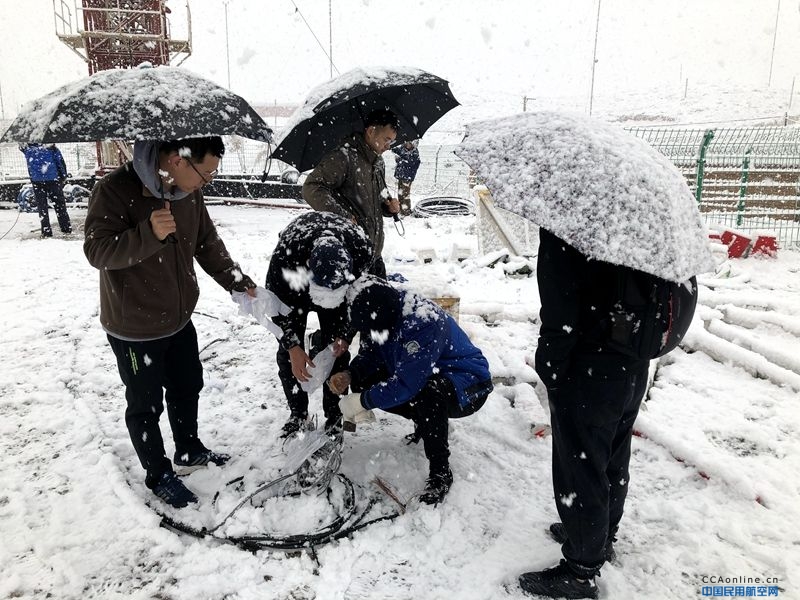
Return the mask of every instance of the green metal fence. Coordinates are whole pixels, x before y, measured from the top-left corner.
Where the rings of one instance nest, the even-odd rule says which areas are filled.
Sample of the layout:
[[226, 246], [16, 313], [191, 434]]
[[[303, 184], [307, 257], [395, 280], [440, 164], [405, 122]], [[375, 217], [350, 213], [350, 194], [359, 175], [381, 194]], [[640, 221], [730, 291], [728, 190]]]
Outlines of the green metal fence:
[[769, 232], [775, 233], [782, 245], [800, 245], [800, 126], [725, 129], [676, 129], [632, 128], [627, 131], [646, 141], [669, 158], [685, 175], [688, 183], [698, 201], [701, 212], [711, 227], [731, 228], [748, 233]]

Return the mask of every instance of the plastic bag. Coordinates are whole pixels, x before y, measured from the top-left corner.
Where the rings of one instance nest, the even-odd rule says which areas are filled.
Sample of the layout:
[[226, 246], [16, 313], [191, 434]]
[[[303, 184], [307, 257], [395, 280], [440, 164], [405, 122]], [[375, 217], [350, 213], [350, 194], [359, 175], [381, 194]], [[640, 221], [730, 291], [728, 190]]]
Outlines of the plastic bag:
[[265, 327], [279, 339], [283, 336], [283, 331], [271, 321], [271, 318], [278, 315], [287, 315], [292, 309], [282, 302], [274, 293], [260, 286], [256, 288], [256, 297], [252, 297], [245, 292], [232, 291], [232, 298], [239, 306], [240, 314], [253, 316], [257, 321]]
[[313, 357], [314, 367], [309, 366], [307, 370], [311, 374], [311, 378], [305, 382], [300, 382], [301, 387], [307, 394], [311, 394], [321, 387], [329, 376], [336, 358], [334, 354], [334, 344], [330, 344]]

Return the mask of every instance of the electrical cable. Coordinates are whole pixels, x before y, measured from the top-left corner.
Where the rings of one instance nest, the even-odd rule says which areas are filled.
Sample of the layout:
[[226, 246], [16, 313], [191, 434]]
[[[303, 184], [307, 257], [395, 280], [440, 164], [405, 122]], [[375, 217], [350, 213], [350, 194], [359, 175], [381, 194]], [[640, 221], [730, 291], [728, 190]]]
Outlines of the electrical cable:
[[10, 228], [1, 236], [0, 235], [0, 240], [1, 240], [7, 236], [14, 228], [18, 222], [22, 211], [17, 210], [17, 216], [14, 222]]
[[329, 61], [331, 65], [338, 75], [341, 73], [333, 62], [331, 57], [325, 49], [323, 45], [305, 18], [297, 5], [294, 0], [290, 0], [294, 7], [296, 12], [298, 13], [305, 24]]

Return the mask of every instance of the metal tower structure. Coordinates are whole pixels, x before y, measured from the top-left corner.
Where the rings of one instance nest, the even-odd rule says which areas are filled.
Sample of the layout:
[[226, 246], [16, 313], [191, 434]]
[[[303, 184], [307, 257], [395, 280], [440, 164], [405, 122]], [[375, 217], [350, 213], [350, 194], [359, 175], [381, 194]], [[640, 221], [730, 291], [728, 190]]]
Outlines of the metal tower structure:
[[[183, 40], [173, 39], [170, 32], [169, 16], [171, 12], [165, 0], [76, 0], [69, 4], [65, 0], [53, 0], [56, 36], [87, 63], [90, 75], [102, 70], [132, 68], [144, 62], [148, 62], [155, 66], [172, 64], [179, 65], [191, 55], [191, 17], [187, 0], [186, 5], [187, 38]], [[110, 167], [130, 158], [130, 150], [126, 144], [117, 142], [98, 143], [98, 173], [106, 172]]]

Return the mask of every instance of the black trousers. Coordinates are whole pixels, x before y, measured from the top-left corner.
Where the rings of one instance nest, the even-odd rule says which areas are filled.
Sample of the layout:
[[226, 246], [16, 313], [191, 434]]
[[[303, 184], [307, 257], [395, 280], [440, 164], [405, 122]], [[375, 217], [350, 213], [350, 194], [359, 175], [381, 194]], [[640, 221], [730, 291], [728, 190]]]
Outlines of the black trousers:
[[647, 367], [620, 380], [606, 380], [574, 374], [557, 390], [549, 392], [553, 445], [552, 467], [556, 507], [569, 539], [561, 547], [569, 565], [577, 575], [592, 576], [603, 564], [604, 549], [608, 538], [614, 534], [622, 517], [629, 481], [629, 467], [633, 426], [646, 390]]
[[71, 224], [69, 216], [66, 209], [66, 202], [63, 193], [63, 187], [59, 181], [42, 181], [40, 182], [32, 182], [33, 191], [36, 199], [42, 235], [48, 236], [52, 234], [48, 208], [48, 202], [52, 205], [56, 213], [61, 231], [66, 233], [71, 232]]
[[127, 408], [125, 414], [125, 421], [135, 450], [142, 466], [147, 471], [146, 484], [151, 489], [163, 473], [172, 471], [172, 464], [166, 456], [164, 444], [159, 427], [159, 420], [166, 400], [167, 411], [177, 455], [200, 452], [206, 449], [199, 439], [197, 422], [199, 393], [203, 387], [203, 379], [195, 328], [191, 321], [181, 331], [169, 337], [148, 341], [124, 341], [109, 335], [108, 340], [116, 356], [119, 372], [126, 389]]
[[[302, 388], [292, 372], [289, 352], [279, 345], [276, 358], [280, 380], [287, 400], [291, 415], [302, 418], [307, 417], [309, 401], [308, 395]], [[335, 334], [332, 328], [334, 320], [328, 316], [327, 311], [318, 311], [320, 328], [312, 338], [312, 347], [309, 351], [313, 362], [313, 355], [325, 348], [335, 340]], [[326, 419], [335, 419], [342, 415], [338, 405], [340, 397], [333, 392], [323, 383], [323, 411]], [[335, 360], [331, 372], [334, 373], [347, 370], [350, 359], [350, 352], [345, 352]], [[304, 348], [304, 335], [301, 339]]]
[[423, 440], [425, 455], [429, 462], [430, 474], [441, 473], [449, 469], [449, 460], [448, 419], [465, 417], [473, 414], [483, 406], [489, 393], [478, 395], [475, 401], [464, 407], [460, 405], [453, 383], [443, 375], [433, 375], [426, 383], [422, 390], [409, 402], [386, 410], [388, 412], [399, 415], [414, 422], [415, 430]]
[[375, 259], [373, 263], [368, 270], [368, 274], [373, 275], [381, 279], [386, 280], [387, 274], [385, 264], [383, 259], [380, 256]]

